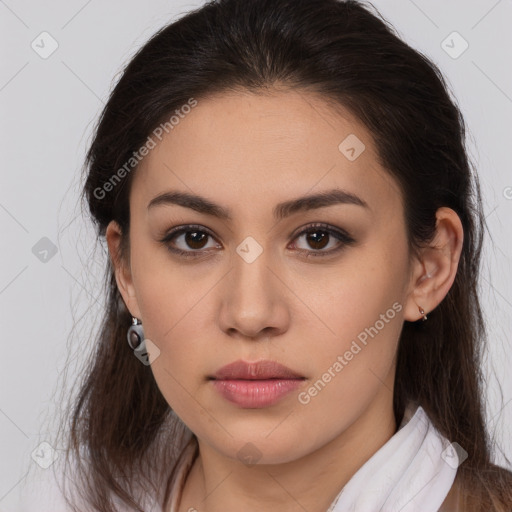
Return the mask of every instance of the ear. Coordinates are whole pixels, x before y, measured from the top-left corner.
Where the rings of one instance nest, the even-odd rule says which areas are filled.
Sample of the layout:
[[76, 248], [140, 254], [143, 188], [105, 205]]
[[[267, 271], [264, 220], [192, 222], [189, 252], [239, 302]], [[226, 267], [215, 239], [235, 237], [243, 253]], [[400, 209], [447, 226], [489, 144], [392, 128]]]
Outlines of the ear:
[[121, 295], [128, 309], [133, 317], [141, 319], [140, 311], [136, 297], [135, 288], [133, 284], [131, 269], [130, 264], [121, 257], [120, 246], [122, 235], [122, 231], [119, 225], [116, 221], [111, 221], [107, 226], [105, 235], [109, 251], [110, 257], [113, 267], [118, 288]]
[[421, 307], [427, 314], [438, 306], [447, 294], [455, 279], [463, 244], [463, 228], [459, 217], [453, 209], [442, 207], [436, 211], [436, 233], [431, 243], [426, 247], [420, 249], [418, 255], [415, 259], [411, 273], [410, 291], [405, 305], [404, 319], [410, 321], [416, 321], [422, 318], [419, 308]]

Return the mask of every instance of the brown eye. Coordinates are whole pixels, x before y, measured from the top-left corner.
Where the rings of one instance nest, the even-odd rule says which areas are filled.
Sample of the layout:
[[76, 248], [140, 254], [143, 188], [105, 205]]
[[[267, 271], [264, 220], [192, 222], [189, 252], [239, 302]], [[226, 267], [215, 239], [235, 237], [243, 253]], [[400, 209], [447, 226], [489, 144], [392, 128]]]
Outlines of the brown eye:
[[[207, 243], [213, 236], [210, 232], [200, 226], [189, 225], [176, 228], [172, 230], [160, 241], [167, 247], [170, 252], [187, 257], [196, 257], [204, 255], [205, 249], [208, 249]], [[212, 247], [219, 247], [215, 245]]]
[[210, 235], [200, 231], [187, 231], [183, 233], [185, 233], [184, 240], [188, 247], [195, 249], [200, 249], [204, 248], [205, 243]]
[[[294, 241], [304, 236], [307, 247], [292, 247], [302, 253], [306, 253], [306, 257], [313, 256], [329, 256], [356, 242], [349, 234], [342, 230], [330, 226], [326, 224], [317, 224], [308, 226], [295, 236]], [[200, 257], [213, 248], [221, 248], [221, 245], [215, 244], [209, 248], [207, 246], [209, 239], [214, 239], [213, 234], [201, 226], [188, 225], [175, 228], [172, 230], [160, 241], [167, 247], [169, 251], [180, 256], [193, 258]], [[329, 244], [334, 247], [329, 248]]]
[[330, 238], [330, 234], [326, 231], [318, 230], [313, 231], [315, 232], [309, 232], [306, 236], [307, 243], [315, 250], [319, 250], [325, 248], [328, 243]]
[[[304, 236], [307, 247], [294, 247], [301, 252], [309, 253], [308, 256], [325, 256], [330, 255], [341, 250], [346, 246], [353, 244], [356, 241], [347, 233], [338, 229], [325, 224], [316, 224], [307, 227], [298, 234], [294, 239], [299, 239]], [[329, 244], [333, 245], [332, 249], [324, 250]]]

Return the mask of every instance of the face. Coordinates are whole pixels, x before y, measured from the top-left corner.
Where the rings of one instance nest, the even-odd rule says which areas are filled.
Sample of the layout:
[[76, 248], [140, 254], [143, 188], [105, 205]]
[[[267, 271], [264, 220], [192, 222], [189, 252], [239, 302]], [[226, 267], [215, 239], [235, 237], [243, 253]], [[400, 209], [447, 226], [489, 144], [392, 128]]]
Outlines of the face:
[[[410, 285], [409, 258], [401, 193], [394, 179], [378, 164], [375, 146], [369, 131], [346, 111], [335, 109], [311, 93], [282, 91], [261, 95], [245, 92], [219, 95], [202, 100], [167, 133], [134, 172], [130, 198], [130, 263], [118, 284], [131, 314], [142, 320], [146, 337], [161, 351], [150, 366], [159, 388], [171, 407], [200, 440], [219, 453], [234, 458], [252, 442], [262, 463], [288, 462], [312, 452], [341, 436], [371, 407], [391, 408], [395, 355]], [[251, 383], [244, 382], [229, 395], [229, 383], [210, 379], [221, 367], [238, 360], [249, 362], [268, 360], [285, 365], [302, 379], [261, 384], [261, 401], [251, 396]], [[173, 192], [192, 194], [218, 206], [229, 218], [160, 199], [149, 206], [156, 197]], [[294, 201], [334, 190], [330, 201]]]

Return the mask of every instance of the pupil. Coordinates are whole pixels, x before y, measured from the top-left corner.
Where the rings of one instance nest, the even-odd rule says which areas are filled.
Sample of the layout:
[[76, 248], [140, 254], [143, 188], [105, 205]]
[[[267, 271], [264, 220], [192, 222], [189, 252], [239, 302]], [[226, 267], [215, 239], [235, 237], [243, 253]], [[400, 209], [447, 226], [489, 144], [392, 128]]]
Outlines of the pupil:
[[[198, 232], [194, 231], [190, 231], [192, 232], [187, 232], [186, 237], [186, 242], [191, 248], [198, 249], [202, 248], [201, 241], [204, 241], [208, 235], [205, 233]], [[198, 237], [202, 239], [202, 240], [193, 239], [195, 238], [193, 237]]]
[[[322, 243], [322, 241], [326, 242], [328, 238], [328, 234], [324, 231], [316, 231], [309, 235], [308, 236], [308, 243], [312, 242], [311, 246], [316, 249], [321, 249], [327, 245], [326, 243]], [[317, 233], [321, 233], [320, 237], [316, 237]], [[314, 239], [316, 238], [321, 238], [321, 240], [319, 241]]]

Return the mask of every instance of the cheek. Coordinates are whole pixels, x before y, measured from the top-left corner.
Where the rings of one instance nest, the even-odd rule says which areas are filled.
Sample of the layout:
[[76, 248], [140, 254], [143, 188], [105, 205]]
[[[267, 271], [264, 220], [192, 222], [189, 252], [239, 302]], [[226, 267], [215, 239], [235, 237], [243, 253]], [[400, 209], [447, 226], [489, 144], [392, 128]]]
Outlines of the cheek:
[[361, 334], [360, 338], [364, 341], [366, 330], [377, 324], [377, 328], [386, 338], [389, 325], [398, 324], [398, 328], [394, 328], [392, 337], [396, 337], [399, 330], [404, 298], [403, 294], [406, 270], [406, 256], [398, 250], [395, 255], [387, 254], [384, 246], [371, 250], [359, 251], [351, 254], [338, 265], [320, 273], [317, 269], [304, 271], [300, 279], [296, 279], [294, 290], [298, 296], [306, 298], [305, 302], [315, 315], [308, 314], [311, 323], [310, 329], [315, 329], [322, 346], [328, 352], [342, 349]]
[[[151, 367], [156, 383], [165, 399], [178, 416], [188, 425], [194, 425], [198, 423], [208, 423], [208, 418], [203, 417], [205, 410], [200, 391], [204, 388], [206, 376], [205, 360], [208, 356], [207, 348], [204, 344], [204, 336], [198, 336], [198, 332], [208, 332], [208, 329], [194, 322], [193, 310], [187, 315], [163, 315], [155, 311], [148, 316], [148, 322], [153, 328], [148, 332], [160, 350], [159, 356], [152, 362]], [[183, 305], [176, 305], [181, 311]]]
[[300, 415], [305, 419], [315, 423], [321, 417], [323, 426], [322, 431], [312, 432], [311, 442], [321, 444], [323, 439], [333, 437], [346, 429], [359, 418], [378, 394], [392, 393], [394, 361], [403, 320], [402, 313], [403, 308], [396, 293], [388, 291], [379, 293], [379, 288], [364, 283], [356, 290], [353, 278], [345, 282], [351, 292], [340, 291], [330, 300], [325, 302], [324, 315], [335, 335], [325, 329], [326, 334], [323, 339], [316, 337], [316, 345], [321, 350], [313, 350], [309, 347], [304, 347], [308, 354], [308, 363], [314, 371], [307, 387], [298, 394], [297, 399]]
[[[391, 252], [389, 238], [387, 243], [375, 244], [373, 249], [365, 250], [346, 258], [340, 266], [323, 275], [322, 282], [315, 285], [302, 281], [304, 285], [301, 293], [307, 297], [312, 310], [319, 313], [316, 322], [315, 347], [321, 350], [312, 350], [312, 346], [304, 345], [304, 350], [312, 356], [310, 366], [314, 369], [316, 386], [303, 400], [317, 403], [319, 407], [325, 407], [325, 403], [331, 401], [350, 410], [365, 393], [369, 398], [380, 387], [392, 367], [403, 322], [404, 280], [407, 270], [407, 253], [401, 240], [394, 241], [395, 251]], [[309, 328], [313, 333], [314, 324]]]

